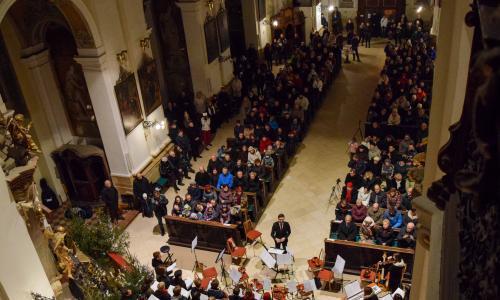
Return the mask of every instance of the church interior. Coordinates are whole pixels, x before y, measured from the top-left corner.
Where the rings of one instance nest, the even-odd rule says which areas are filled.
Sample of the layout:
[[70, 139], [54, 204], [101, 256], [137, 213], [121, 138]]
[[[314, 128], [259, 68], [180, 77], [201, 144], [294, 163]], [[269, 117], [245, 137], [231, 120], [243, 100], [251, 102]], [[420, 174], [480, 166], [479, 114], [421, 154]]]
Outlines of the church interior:
[[499, 186], [500, 2], [492, 0], [0, 0], [0, 299], [103, 299], [107, 300], [270, 299], [497, 299], [499, 295]]

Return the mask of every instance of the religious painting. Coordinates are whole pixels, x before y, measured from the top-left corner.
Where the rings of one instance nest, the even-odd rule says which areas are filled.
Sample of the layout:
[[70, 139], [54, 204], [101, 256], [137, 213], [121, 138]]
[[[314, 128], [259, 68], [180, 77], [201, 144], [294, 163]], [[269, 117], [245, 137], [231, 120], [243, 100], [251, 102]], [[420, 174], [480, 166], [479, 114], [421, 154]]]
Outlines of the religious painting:
[[216, 20], [217, 18], [217, 26], [219, 39], [220, 53], [224, 52], [225, 50], [229, 48], [230, 44], [227, 18], [225, 10], [221, 10], [217, 15]]
[[354, 8], [354, 1], [352, 0], [339, 0], [339, 7], [342, 8]]
[[143, 121], [142, 113], [136, 81], [134, 74], [130, 73], [123, 77], [115, 86], [115, 92], [120, 112], [125, 133], [127, 135], [136, 127]]
[[219, 47], [219, 41], [217, 29], [217, 22], [216, 18], [211, 17], [207, 17], [204, 25], [205, 41], [206, 45], [208, 62], [209, 64], [214, 61], [218, 57], [220, 52]]
[[159, 81], [158, 79], [156, 62], [154, 59], [147, 57], [137, 71], [138, 75], [141, 92], [142, 97], [146, 116], [152, 113], [157, 107], [161, 105], [162, 98], [161, 97]]

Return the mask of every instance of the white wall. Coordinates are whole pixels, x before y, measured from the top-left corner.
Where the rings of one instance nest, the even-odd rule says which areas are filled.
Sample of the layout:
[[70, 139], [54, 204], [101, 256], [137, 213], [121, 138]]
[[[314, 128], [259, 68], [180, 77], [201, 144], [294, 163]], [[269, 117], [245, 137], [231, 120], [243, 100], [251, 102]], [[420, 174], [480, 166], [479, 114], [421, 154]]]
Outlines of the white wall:
[[12, 200], [5, 178], [4, 172], [0, 169], [0, 227], [2, 231], [0, 235], [0, 281], [3, 288], [9, 299], [16, 300], [32, 299], [30, 292], [36, 292], [48, 297], [50, 297], [54, 295], [48, 279], [29, 235], [25, 224], [18, 212], [15, 204]]

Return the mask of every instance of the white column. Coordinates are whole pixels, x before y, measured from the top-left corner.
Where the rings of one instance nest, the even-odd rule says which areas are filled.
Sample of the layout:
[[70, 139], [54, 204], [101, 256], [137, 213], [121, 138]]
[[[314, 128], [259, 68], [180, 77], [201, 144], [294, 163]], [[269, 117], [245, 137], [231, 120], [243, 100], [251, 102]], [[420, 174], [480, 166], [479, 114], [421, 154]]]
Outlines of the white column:
[[48, 49], [33, 55], [32, 55], [22, 60], [29, 70], [30, 76], [33, 82], [42, 108], [46, 116], [46, 120], [50, 129], [52, 138], [56, 147], [59, 147], [66, 143], [70, 142], [73, 138], [68, 120], [65, 111], [64, 104], [52, 65], [50, 61], [50, 57]]
[[16, 206], [12, 199], [3, 171], [0, 168], [0, 228], [2, 228], [2, 234], [0, 234], [0, 267], [1, 265], [0, 278], [1, 285], [0, 298], [5, 295], [7, 299], [16, 299], [25, 300], [32, 299], [30, 292], [36, 292], [51, 298], [54, 294], [51, 286], [29, 234], [24, 221], [18, 213]]
[[242, 2], [242, 9], [244, 29], [246, 46], [248, 47], [252, 45], [257, 49], [259, 46], [259, 33], [257, 23], [257, 13], [255, 0], [246, 0]]
[[182, 12], [182, 16], [184, 31], [186, 42], [192, 79], [194, 92], [201, 91], [206, 95], [211, 95], [216, 87], [212, 86], [210, 81], [205, 74], [205, 70], [207, 63], [207, 58], [204, 33], [204, 14], [202, 18], [203, 7], [205, 4], [200, 1], [195, 2], [187, 2], [177, 3]]
[[[82, 67], [89, 92], [104, 148], [112, 176], [126, 177], [130, 176], [131, 170], [127, 144], [120, 113], [114, 92], [114, 86], [110, 81], [110, 75], [114, 71], [107, 67], [106, 60], [106, 54], [102, 51], [98, 51], [92, 56], [82, 56], [74, 58]], [[84, 51], [79, 51], [80, 55]]]

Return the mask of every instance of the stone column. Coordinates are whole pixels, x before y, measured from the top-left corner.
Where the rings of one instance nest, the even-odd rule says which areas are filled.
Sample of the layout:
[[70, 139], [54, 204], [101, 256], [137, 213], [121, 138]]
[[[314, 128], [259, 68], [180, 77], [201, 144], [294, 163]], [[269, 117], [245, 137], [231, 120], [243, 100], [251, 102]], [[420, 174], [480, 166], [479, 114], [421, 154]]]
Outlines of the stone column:
[[90, 52], [80, 49], [78, 51], [81, 56], [74, 58], [80, 64], [81, 64], [89, 92], [104, 148], [112, 177], [114, 182], [117, 187], [121, 184], [120, 179], [126, 177], [128, 181], [131, 174], [131, 167], [129, 159], [127, 142], [123, 128], [121, 115], [118, 106], [114, 92], [114, 86], [110, 79], [109, 73], [114, 71], [107, 67], [106, 59], [106, 55], [102, 49]]
[[256, 0], [242, 0], [242, 9], [244, 29], [246, 46], [248, 47], [252, 45], [257, 49], [259, 46], [259, 30], [257, 26], [257, 18], [258, 18]]
[[23, 59], [23, 61], [29, 70], [30, 76], [33, 81], [36, 90], [40, 101], [41, 107], [46, 116], [46, 120], [52, 134], [52, 138], [55, 144], [56, 148], [71, 141], [73, 137], [71, 131], [64, 107], [63, 101], [53, 68], [50, 59], [49, 50], [46, 50]]

